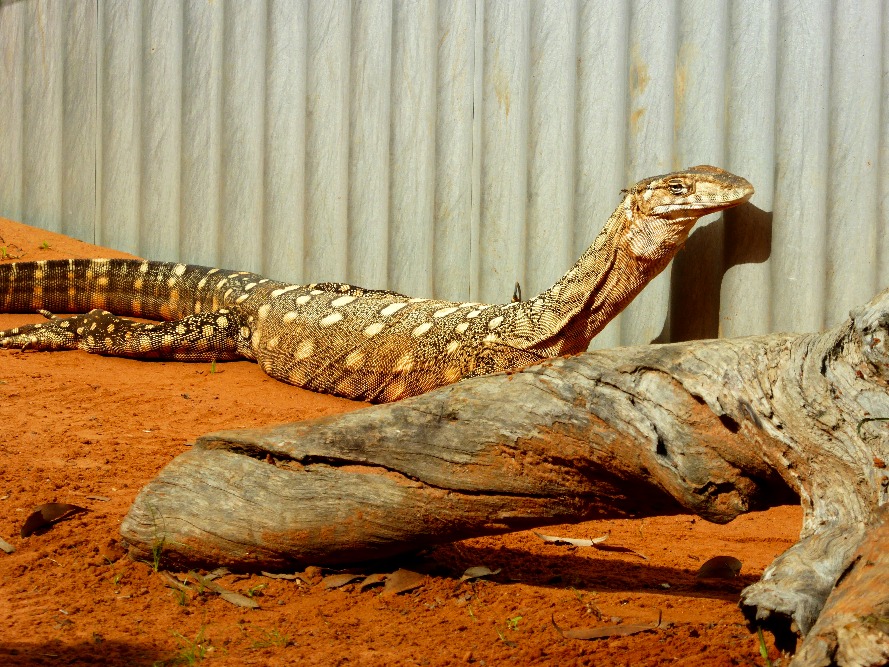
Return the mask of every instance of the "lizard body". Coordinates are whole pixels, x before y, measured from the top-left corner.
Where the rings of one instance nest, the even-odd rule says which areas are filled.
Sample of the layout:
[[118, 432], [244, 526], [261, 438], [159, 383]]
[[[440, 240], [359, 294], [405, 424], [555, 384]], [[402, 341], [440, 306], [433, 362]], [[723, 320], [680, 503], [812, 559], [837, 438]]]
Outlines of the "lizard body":
[[[715, 167], [702, 166], [641, 181], [630, 189], [591, 246], [557, 283], [531, 300], [498, 305], [414, 298], [385, 290], [371, 290], [343, 283], [287, 284], [247, 272], [138, 260], [59, 260], [0, 264], [0, 312], [43, 312], [51, 321], [0, 332], [0, 346], [43, 350], [80, 349], [105, 355], [199, 361], [253, 359], [275, 379], [316, 391], [374, 402], [387, 402], [414, 395], [469, 377], [523, 366], [547, 358], [584, 351], [591, 340], [676, 254], [699, 217], [743, 203], [754, 191], [747, 181]], [[122, 315], [164, 321], [139, 323]], [[87, 313], [63, 319], [49, 313]]]

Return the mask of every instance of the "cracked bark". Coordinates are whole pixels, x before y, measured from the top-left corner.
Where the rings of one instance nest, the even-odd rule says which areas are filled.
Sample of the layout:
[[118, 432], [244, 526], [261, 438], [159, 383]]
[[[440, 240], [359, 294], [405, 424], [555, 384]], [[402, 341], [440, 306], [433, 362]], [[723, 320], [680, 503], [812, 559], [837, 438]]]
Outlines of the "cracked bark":
[[465, 381], [413, 399], [310, 422], [206, 435], [171, 463], [141, 491], [121, 528], [134, 556], [145, 557], [160, 544], [167, 561], [192, 564], [222, 564], [242, 569], [286, 568], [299, 563], [332, 564], [383, 557], [437, 542], [592, 518], [656, 515], [690, 510], [711, 521], [728, 522], [742, 512], [783, 503], [797, 494], [804, 507], [801, 540], [771, 564], [760, 581], [743, 591], [741, 604], [751, 622], [772, 630], [785, 648], [792, 649], [798, 635], [804, 636], [796, 664], [878, 665], [889, 657], [889, 543], [884, 505], [889, 501], [889, 424], [868, 418], [889, 416], [889, 289], [832, 331], [806, 335], [780, 335], [608, 350], [550, 361], [518, 371]]

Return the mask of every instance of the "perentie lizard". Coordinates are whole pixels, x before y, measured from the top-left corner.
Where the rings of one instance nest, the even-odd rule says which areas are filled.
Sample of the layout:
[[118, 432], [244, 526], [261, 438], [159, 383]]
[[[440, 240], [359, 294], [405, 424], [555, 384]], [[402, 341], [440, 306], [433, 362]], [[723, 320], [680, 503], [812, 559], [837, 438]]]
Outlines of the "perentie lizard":
[[[0, 332], [0, 347], [44, 350], [79, 349], [104, 355], [198, 361], [253, 359], [273, 378], [316, 391], [375, 402], [387, 402], [422, 393], [464, 378], [519, 367], [547, 358], [584, 351], [592, 338], [670, 262], [699, 217], [743, 203], [753, 194], [753, 187], [744, 179], [716, 167], [702, 166], [643, 180], [625, 192], [621, 202], [591, 246], [564, 276], [534, 299], [500, 305], [437, 301], [339, 283], [292, 285], [247, 272], [137, 260], [58, 260], [0, 264], [0, 312], [42, 312], [50, 321]], [[164, 321], [152, 324], [133, 321], [120, 314]], [[87, 313], [59, 319], [55, 313]]]

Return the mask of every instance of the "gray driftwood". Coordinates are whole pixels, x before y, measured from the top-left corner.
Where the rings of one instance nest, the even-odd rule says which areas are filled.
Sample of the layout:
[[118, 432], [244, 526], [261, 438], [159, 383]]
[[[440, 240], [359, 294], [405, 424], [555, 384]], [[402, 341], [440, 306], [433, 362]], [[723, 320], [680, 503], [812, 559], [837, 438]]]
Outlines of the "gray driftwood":
[[588, 518], [655, 515], [687, 510], [715, 522], [727, 522], [741, 513], [801, 498], [805, 516], [800, 541], [771, 564], [760, 581], [744, 590], [741, 603], [751, 622], [771, 629], [786, 646], [802, 635], [797, 664], [879, 665], [889, 661], [889, 545], [884, 505], [889, 501], [889, 426], [876, 418], [889, 416], [889, 289], [831, 332], [806, 335], [780, 335], [609, 350], [550, 361], [520, 371], [465, 381], [413, 399], [310, 422], [206, 435], [173, 461], [139, 495], [120, 529], [135, 556], [144, 558], [160, 548], [168, 562], [263, 569], [359, 561], [404, 552], [426, 544]]

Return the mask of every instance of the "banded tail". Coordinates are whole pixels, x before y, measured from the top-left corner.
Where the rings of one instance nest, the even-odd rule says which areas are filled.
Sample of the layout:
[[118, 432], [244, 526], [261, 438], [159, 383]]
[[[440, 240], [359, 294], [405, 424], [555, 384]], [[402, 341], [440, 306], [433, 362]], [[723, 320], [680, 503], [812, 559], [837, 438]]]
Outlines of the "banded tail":
[[272, 282], [256, 274], [174, 263], [121, 259], [72, 259], [0, 264], [0, 312], [32, 313], [42, 310], [58, 313], [84, 313], [94, 309], [108, 310], [117, 314], [159, 320], [177, 320], [191, 314], [215, 310], [233, 305], [248, 293], [254, 285]]

